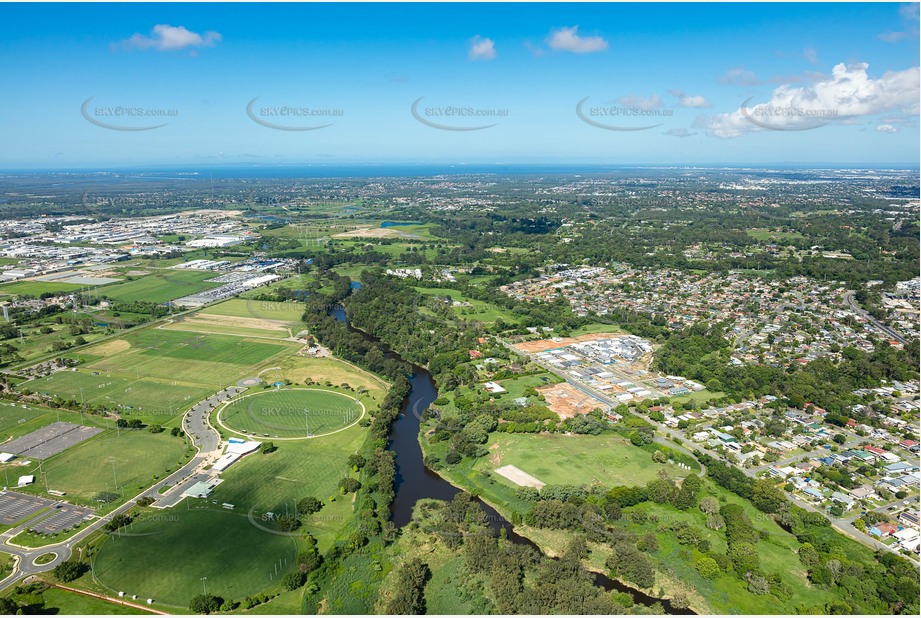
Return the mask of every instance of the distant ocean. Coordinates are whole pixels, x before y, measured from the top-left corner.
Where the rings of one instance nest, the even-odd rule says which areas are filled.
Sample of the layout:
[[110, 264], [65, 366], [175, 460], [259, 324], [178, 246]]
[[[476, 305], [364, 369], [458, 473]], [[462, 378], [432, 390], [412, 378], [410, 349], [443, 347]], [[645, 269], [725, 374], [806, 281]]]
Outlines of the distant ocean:
[[746, 171], [757, 172], [791, 170], [918, 170], [917, 164], [868, 165], [848, 164], [765, 164], [653, 165], [596, 164], [590, 163], [527, 164], [453, 164], [449, 163], [321, 165], [283, 164], [241, 164], [232, 165], [210, 165], [114, 167], [16, 170], [0, 170], [0, 174], [50, 174], [61, 173], [115, 175], [130, 177], [216, 179], [233, 178], [321, 178], [416, 177], [495, 174], [503, 176], [526, 175], [561, 175], [627, 173], [633, 174], [702, 171]]

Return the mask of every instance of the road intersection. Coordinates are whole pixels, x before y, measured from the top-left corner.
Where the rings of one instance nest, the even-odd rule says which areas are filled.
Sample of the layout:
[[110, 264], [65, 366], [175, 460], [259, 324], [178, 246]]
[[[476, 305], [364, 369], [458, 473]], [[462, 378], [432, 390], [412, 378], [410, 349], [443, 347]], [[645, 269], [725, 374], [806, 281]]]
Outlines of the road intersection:
[[[181, 468], [125, 502], [110, 512], [94, 521], [65, 540], [37, 548], [26, 547], [11, 542], [14, 537], [50, 514], [43, 513], [0, 534], [0, 550], [14, 556], [15, 564], [11, 573], [0, 582], [0, 591], [25, 578], [49, 571], [71, 557], [74, 548], [83, 540], [106, 525], [113, 518], [128, 511], [144, 498], [154, 499], [154, 508], [171, 508], [183, 499], [183, 491], [194, 483], [213, 476], [208, 470], [221, 456], [222, 443], [220, 434], [210, 425], [209, 414], [216, 406], [246, 390], [245, 386], [230, 386], [193, 406], [185, 414], [182, 420], [182, 426], [198, 453]], [[54, 559], [36, 565], [36, 559], [47, 554], [54, 554]]]

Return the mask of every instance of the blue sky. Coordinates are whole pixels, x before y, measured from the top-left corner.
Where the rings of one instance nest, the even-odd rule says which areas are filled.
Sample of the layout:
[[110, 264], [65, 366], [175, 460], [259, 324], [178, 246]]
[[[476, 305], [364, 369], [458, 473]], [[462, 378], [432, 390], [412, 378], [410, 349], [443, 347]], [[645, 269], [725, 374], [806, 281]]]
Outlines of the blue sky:
[[[681, 164], [732, 163], [919, 163], [918, 4], [547, 4], [324, 4], [302, 5], [188, 4], [0, 5], [0, 81], [6, 96], [0, 98], [0, 168], [247, 163], [399, 163], [403, 162]], [[172, 112], [161, 116], [125, 115], [126, 108]]]

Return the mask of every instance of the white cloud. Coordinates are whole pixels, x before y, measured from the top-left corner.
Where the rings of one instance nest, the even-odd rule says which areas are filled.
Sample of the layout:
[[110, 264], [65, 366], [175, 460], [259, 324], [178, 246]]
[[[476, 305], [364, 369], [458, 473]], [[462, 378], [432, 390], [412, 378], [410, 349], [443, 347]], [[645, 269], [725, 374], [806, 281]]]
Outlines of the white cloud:
[[665, 135], [667, 135], [680, 138], [684, 138], [696, 135], [698, 134], [694, 132], [690, 132], [687, 128], [673, 128], [664, 132]]
[[897, 133], [899, 129], [889, 124], [884, 124], [876, 127], [876, 132], [889, 133]]
[[919, 37], [919, 29], [918, 25], [919, 19], [919, 6], [916, 2], [900, 6], [899, 13], [902, 19], [907, 22], [904, 26], [906, 30], [896, 31], [890, 31], [880, 34], [879, 38], [886, 42], [895, 43], [907, 38]]
[[891, 43], [895, 43], [909, 37], [911, 33], [904, 31], [889, 31], [879, 35], [879, 38], [885, 42]]
[[690, 95], [679, 90], [669, 90], [669, 94], [677, 98], [680, 106], [691, 108], [699, 108], [710, 107], [710, 103], [703, 95]]
[[648, 98], [637, 95], [627, 95], [619, 98], [618, 101], [622, 104], [628, 107], [637, 108], [645, 110], [656, 109], [662, 106], [662, 100], [658, 95], [654, 94]]
[[557, 30], [553, 31], [546, 41], [550, 48], [560, 51], [567, 51], [577, 53], [590, 53], [603, 51], [608, 48], [608, 43], [601, 36], [580, 36], [577, 31], [579, 26], [563, 27]]
[[530, 52], [533, 57], [543, 57], [548, 53], [545, 48], [539, 46], [534, 44], [529, 41], [525, 41], [524, 44], [525, 48]]
[[735, 112], [718, 114], [703, 120], [702, 124], [708, 135], [723, 138], [733, 138], [748, 132], [766, 129], [785, 130], [802, 130], [833, 122], [845, 122], [859, 117], [894, 112], [917, 115], [921, 96], [918, 67], [897, 71], [889, 71], [877, 79], [869, 78], [867, 63], [860, 63], [848, 66], [842, 63], [834, 66], [831, 76], [807, 86], [795, 87], [788, 84], [777, 87], [767, 103], [744, 104]]
[[157, 24], [152, 30], [149, 36], [137, 33], [128, 39], [121, 42], [121, 46], [126, 49], [153, 49], [159, 51], [173, 51], [192, 48], [212, 47], [222, 40], [221, 34], [214, 31], [208, 31], [202, 34], [191, 31], [182, 26], [174, 26], [163, 24]]
[[816, 64], [818, 59], [817, 56], [817, 52], [814, 48], [808, 47], [803, 50], [803, 56], [806, 60], [812, 64]]
[[497, 54], [493, 40], [477, 35], [471, 39], [468, 54], [468, 59], [473, 60], [491, 60], [496, 58]]
[[747, 70], [742, 67], [736, 67], [729, 70], [720, 77], [720, 82], [726, 84], [745, 87], [759, 84], [761, 83], [754, 72]]

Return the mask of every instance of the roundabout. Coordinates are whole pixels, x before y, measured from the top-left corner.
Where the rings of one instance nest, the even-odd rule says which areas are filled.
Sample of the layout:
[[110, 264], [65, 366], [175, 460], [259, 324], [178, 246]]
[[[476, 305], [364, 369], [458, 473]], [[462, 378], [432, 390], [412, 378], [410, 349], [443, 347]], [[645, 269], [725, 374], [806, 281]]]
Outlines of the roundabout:
[[226, 430], [241, 437], [266, 438], [281, 440], [298, 440], [322, 437], [344, 430], [358, 423], [366, 412], [365, 406], [358, 398], [332, 390], [316, 388], [284, 388], [260, 391], [237, 397], [225, 403], [218, 411], [216, 417], [217, 424]]

